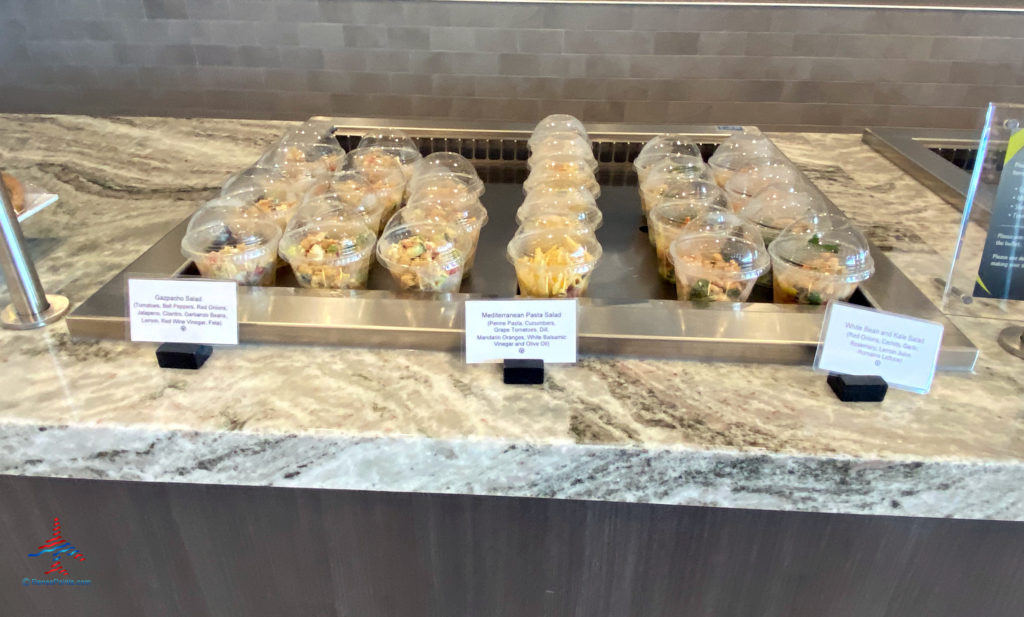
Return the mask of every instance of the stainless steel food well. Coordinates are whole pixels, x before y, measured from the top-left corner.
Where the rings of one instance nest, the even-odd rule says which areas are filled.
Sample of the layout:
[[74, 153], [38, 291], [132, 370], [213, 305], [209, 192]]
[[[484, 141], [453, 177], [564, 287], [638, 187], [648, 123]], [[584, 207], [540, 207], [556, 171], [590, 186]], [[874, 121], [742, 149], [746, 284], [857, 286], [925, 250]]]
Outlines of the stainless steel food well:
[[[591, 280], [588, 297], [580, 300], [578, 324], [580, 353], [744, 362], [810, 364], [814, 357], [825, 307], [771, 304], [770, 290], [757, 289], [749, 302], [698, 304], [675, 300], [675, 288], [659, 279], [655, 254], [647, 239], [631, 164], [644, 142], [659, 132], [684, 133], [700, 145], [706, 157], [730, 134], [730, 127], [588, 124], [598, 161], [602, 193], [599, 203], [606, 221], [597, 234], [605, 252]], [[434, 295], [398, 291], [386, 270], [374, 263], [366, 291], [309, 290], [297, 287], [285, 267], [275, 288], [239, 287], [240, 342], [342, 345], [381, 348], [413, 348], [460, 352], [463, 346], [463, 303], [468, 299], [513, 297], [517, 291], [514, 269], [505, 256], [505, 248], [516, 228], [514, 213], [522, 199], [521, 184], [526, 175], [527, 139], [533, 126], [507, 123], [496, 128], [477, 123], [313, 118], [332, 125], [340, 143], [348, 150], [370, 129], [384, 127], [400, 128], [416, 140], [424, 154], [440, 150], [457, 152], [471, 159], [487, 185], [483, 199], [491, 220], [481, 233], [475, 266], [457, 294]], [[67, 320], [73, 337], [127, 339], [126, 278], [130, 275], [173, 277], [197, 273], [178, 249], [187, 221], [181, 223], [85, 302]], [[881, 309], [936, 321], [946, 326], [938, 367], [945, 370], [972, 370], [979, 351], [875, 246], [871, 246], [877, 273], [860, 287], [853, 301]]]

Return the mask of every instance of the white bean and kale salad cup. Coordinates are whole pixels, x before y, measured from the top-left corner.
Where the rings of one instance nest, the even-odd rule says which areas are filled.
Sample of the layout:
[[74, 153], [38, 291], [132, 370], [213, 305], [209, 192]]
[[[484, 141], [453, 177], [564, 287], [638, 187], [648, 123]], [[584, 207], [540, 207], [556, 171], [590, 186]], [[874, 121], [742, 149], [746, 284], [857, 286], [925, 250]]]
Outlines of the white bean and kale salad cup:
[[678, 300], [703, 302], [710, 301], [742, 302], [747, 299], [758, 277], [769, 268], [769, 258], [759, 233], [753, 225], [727, 210], [715, 209], [692, 220], [672, 243], [669, 248], [673, 264]]
[[668, 282], [675, 282], [675, 277], [673, 263], [670, 251], [670, 247], [673, 241], [682, 234], [691, 221], [712, 210], [726, 211], [724, 205], [696, 200], [684, 200], [672, 199], [663, 201], [648, 214], [648, 223], [650, 237], [654, 244], [658, 260], [659, 275]]
[[867, 240], [844, 216], [833, 214], [808, 216], [795, 222], [785, 229], [768, 247], [772, 262], [774, 302], [813, 305], [822, 305], [831, 300], [847, 301], [860, 283], [874, 274], [874, 263]]

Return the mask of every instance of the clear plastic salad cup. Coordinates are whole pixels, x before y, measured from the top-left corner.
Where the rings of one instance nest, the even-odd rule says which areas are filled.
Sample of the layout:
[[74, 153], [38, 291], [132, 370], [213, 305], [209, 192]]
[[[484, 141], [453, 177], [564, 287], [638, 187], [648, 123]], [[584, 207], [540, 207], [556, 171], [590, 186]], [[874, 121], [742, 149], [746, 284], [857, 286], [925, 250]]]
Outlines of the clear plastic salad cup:
[[666, 186], [677, 181], [696, 180], [714, 182], [708, 169], [700, 159], [687, 155], [675, 155], [661, 158], [648, 169], [644, 180], [640, 183], [638, 188], [641, 200], [641, 207], [645, 214], [651, 208], [648, 199], [653, 195], [658, 195], [663, 192]]
[[547, 230], [561, 228], [569, 228], [580, 233], [596, 236], [594, 230], [574, 217], [551, 213], [540, 213], [524, 220], [516, 230], [515, 235], [520, 235], [531, 232], [541, 230]]
[[673, 241], [680, 236], [690, 222], [711, 210], [726, 211], [725, 207], [720, 204], [688, 200], [664, 200], [648, 214], [649, 233], [657, 252], [659, 275], [668, 282], [675, 282], [675, 277], [672, 259], [669, 249]]
[[254, 168], [252, 171], [238, 177], [222, 189], [221, 196], [230, 197], [254, 204], [272, 219], [283, 230], [308, 190], [319, 181], [318, 177], [310, 174], [302, 173], [297, 176], [278, 167], [270, 168]]
[[552, 154], [534, 162], [530, 168], [527, 183], [532, 178], [546, 177], [551, 178], [590, 179], [595, 178], [595, 167], [585, 160], [576, 157], [570, 154]]
[[244, 285], [273, 285], [275, 278], [278, 243], [281, 237], [281, 228], [264, 213], [257, 213], [243, 205], [234, 207], [222, 204], [201, 208], [193, 215], [181, 243], [182, 254], [193, 261], [204, 278], [232, 280]]
[[380, 232], [383, 223], [382, 218], [383, 211], [372, 201], [363, 201], [352, 199], [352, 194], [344, 194], [331, 191], [320, 194], [309, 194], [290, 221], [288, 227], [296, 227], [321, 222], [339, 222], [358, 223], [367, 227], [376, 234]]
[[528, 197], [539, 190], [541, 194], [568, 191], [586, 191], [596, 200], [601, 195], [601, 189], [599, 184], [592, 173], [584, 174], [574, 177], [564, 174], [542, 174], [532, 173], [523, 184], [524, 194]]
[[551, 156], [570, 156], [585, 163], [593, 170], [597, 169], [598, 163], [594, 155], [591, 143], [577, 132], [559, 132], [545, 133], [533, 143], [527, 163], [528, 168], [532, 169], [534, 165]]
[[633, 164], [638, 176], [639, 184], [644, 184], [652, 167], [664, 158], [678, 156], [691, 157], [704, 164], [699, 146], [684, 135], [676, 134], [663, 134], [654, 137], [645, 144], [634, 160]]
[[542, 141], [549, 135], [555, 133], [564, 133], [568, 132], [577, 134], [588, 143], [590, 143], [590, 139], [582, 122], [573, 116], [566, 114], [552, 114], [542, 119], [535, 127], [528, 141], [528, 145], [532, 152], [535, 146]]
[[385, 129], [369, 132], [362, 136], [359, 143], [354, 151], [368, 149], [380, 150], [393, 156], [400, 162], [406, 182], [411, 179], [419, 162], [423, 157], [416, 143], [402, 131], [395, 129]]
[[726, 183], [724, 188], [728, 201], [734, 212], [739, 212], [749, 199], [768, 186], [776, 184], [790, 184], [795, 186], [801, 182], [800, 175], [796, 168], [787, 162], [777, 159], [757, 159], [749, 163], [734, 173]]
[[383, 149], [375, 148], [354, 149], [348, 153], [343, 160], [341, 170], [356, 172], [363, 176], [373, 189], [382, 204], [385, 220], [403, 204], [407, 184], [402, 165], [399, 158]]
[[279, 167], [290, 168], [294, 166], [307, 167], [313, 175], [322, 176], [330, 174], [336, 171], [345, 155], [344, 151], [335, 139], [333, 142], [315, 142], [307, 143], [282, 140], [277, 146], [263, 154], [257, 162], [258, 167]]
[[560, 183], [553, 183], [535, 187], [530, 193], [525, 195], [523, 205], [539, 200], [549, 200], [553, 199], [573, 203], [579, 203], [585, 201], [597, 206], [596, 199], [587, 186], [583, 186]]
[[462, 173], [479, 176], [471, 161], [458, 153], [443, 151], [440, 151], [429, 154], [417, 163], [414, 171], [414, 175], [419, 175], [437, 170]]
[[[814, 215], [826, 214], [828, 210], [826, 203], [814, 194], [805, 191], [802, 187], [789, 184], [773, 184], [761, 190], [743, 206], [739, 214], [744, 218], [756, 225], [767, 247], [788, 226], [799, 219]], [[771, 286], [772, 282], [770, 270], [759, 278], [758, 285]]]
[[465, 251], [463, 270], [467, 277], [472, 268], [481, 230], [488, 220], [486, 208], [475, 197], [458, 202], [452, 202], [442, 198], [421, 195], [415, 198], [395, 216], [401, 221], [410, 223], [431, 222], [451, 225], [460, 236], [468, 242]]
[[696, 202], [709, 205], [728, 206], [725, 194], [715, 183], [705, 180], [672, 180], [666, 184], [657, 186], [645, 192], [645, 198], [642, 202], [647, 209], [643, 214], [647, 215], [649, 211], [665, 200], [680, 200]]
[[464, 201], [468, 199], [478, 199], [485, 191], [484, 183], [477, 177], [462, 173], [435, 171], [430, 173], [415, 176], [409, 185], [408, 199], [410, 203], [418, 197], [424, 196], [437, 197], [446, 197], [455, 202]]
[[588, 191], [572, 191], [560, 194], [556, 193], [548, 195], [533, 193], [526, 198], [516, 213], [516, 221], [519, 226], [526, 226], [528, 221], [534, 221], [536, 226], [541, 226], [540, 220], [542, 216], [549, 226], [555, 226], [554, 221], [561, 219], [572, 222], [568, 226], [589, 230], [593, 232], [600, 228], [603, 222], [603, 215]]
[[507, 257], [514, 266], [519, 286], [520, 295], [545, 298], [564, 297], [579, 297], [586, 293], [591, 276], [602, 253], [602, 248], [593, 234], [570, 228], [555, 228], [521, 233], [514, 236], [507, 248]]
[[377, 260], [385, 266], [402, 289], [449, 293], [458, 291], [463, 277], [463, 267], [468, 241], [453, 230], [450, 225], [438, 223], [403, 223], [388, 227], [377, 243]]
[[772, 261], [774, 302], [788, 304], [822, 305], [831, 300], [848, 300], [861, 282], [871, 277], [874, 271], [874, 263], [867, 240], [861, 232], [854, 228], [848, 219], [840, 215], [826, 214], [809, 216], [794, 222], [773, 241], [768, 249]]
[[301, 287], [324, 289], [365, 289], [376, 236], [372, 230], [361, 222], [346, 222], [325, 220], [298, 226], [290, 226], [283, 235], [279, 247], [279, 255], [289, 263]]
[[340, 214], [343, 220], [359, 215], [366, 220], [371, 229], [378, 233], [384, 224], [385, 204], [371, 185], [360, 173], [351, 171], [341, 171], [326, 181], [318, 183], [308, 191], [299, 210], [295, 213], [293, 220], [297, 218], [307, 219], [316, 217], [323, 210], [340, 210], [340, 212], [332, 212], [332, 216]]
[[707, 162], [713, 173], [716, 182], [723, 188], [733, 173], [740, 169], [753, 159], [768, 158], [780, 158], [781, 156], [777, 149], [768, 138], [758, 132], [741, 132], [733, 135], [718, 146]]
[[747, 299], [758, 277], [769, 268], [769, 258], [759, 233], [754, 226], [731, 212], [717, 209], [705, 213], [692, 220], [670, 246], [669, 250], [673, 263], [678, 300], [742, 302]]

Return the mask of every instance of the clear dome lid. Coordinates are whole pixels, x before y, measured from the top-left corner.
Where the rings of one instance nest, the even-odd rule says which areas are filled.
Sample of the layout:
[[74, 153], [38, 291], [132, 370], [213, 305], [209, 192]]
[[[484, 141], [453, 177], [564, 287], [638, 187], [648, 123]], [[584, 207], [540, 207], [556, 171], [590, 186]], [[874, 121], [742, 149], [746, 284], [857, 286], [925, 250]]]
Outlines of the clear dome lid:
[[532, 152], [534, 145], [539, 143], [547, 136], [554, 133], [574, 133], [578, 135], [590, 144], [590, 139], [582, 122], [573, 116], [566, 114], [552, 114], [542, 119], [535, 127], [528, 142]]
[[309, 166], [312, 174], [321, 175], [333, 172], [337, 169], [346, 153], [336, 141], [323, 143], [317, 142], [309, 143], [282, 141], [274, 148], [265, 152], [257, 162], [256, 167], [276, 167]]
[[588, 162], [570, 154], [553, 154], [535, 161], [530, 168], [529, 178], [543, 176], [552, 178], [559, 177], [590, 179], [594, 177], [594, 168]]
[[386, 129], [369, 132], [362, 136], [356, 150], [373, 149], [382, 150], [396, 157], [403, 166], [412, 166], [423, 158], [415, 142], [402, 131], [395, 129]]
[[463, 172], [442, 171], [440, 167], [432, 171], [415, 175], [409, 185], [410, 200], [419, 195], [428, 195], [442, 197], [447, 196], [454, 201], [460, 201], [468, 199], [478, 199], [485, 191], [484, 183], [475, 174], [471, 175]]
[[642, 183], [642, 188], [668, 183], [675, 180], [704, 180], [709, 181], [713, 179], [708, 168], [700, 158], [687, 155], [667, 155], [655, 160], [646, 170], [646, 176]]
[[527, 163], [528, 167], [532, 169], [535, 164], [551, 156], [570, 156], [577, 160], [584, 161], [593, 170], [597, 169], [598, 163], [594, 155], [591, 143], [577, 133], [571, 132], [555, 132], [544, 135], [533, 144]]
[[651, 226], [662, 225], [678, 228], [684, 227], [697, 218], [713, 210], [720, 211], [727, 211], [725, 205], [720, 201], [668, 199], [662, 201], [647, 214]]
[[682, 134], [662, 134], [654, 137], [645, 144], [634, 161], [634, 168], [639, 172], [647, 169], [661, 159], [668, 156], [687, 156], [695, 158], [703, 163], [701, 152], [697, 144]]
[[593, 174], [589, 173], [575, 175], [569, 174], [541, 172], [535, 168], [524, 183], [523, 188], [525, 194], [529, 195], [539, 190], [546, 192], [552, 192], [580, 190], [588, 192], [596, 199], [600, 196], [601, 191], [600, 186]]
[[723, 192], [715, 183], [704, 180], [674, 180], [663, 186], [655, 197], [654, 202], [650, 204], [652, 209], [662, 202], [671, 200], [692, 202], [708, 206], [727, 207], [728, 203]]
[[775, 183], [764, 188], [756, 194], [742, 207], [739, 214], [759, 227], [766, 240], [773, 239], [785, 228], [797, 220], [815, 214], [826, 214], [828, 210], [827, 204], [819, 197], [805, 190], [802, 184]]
[[771, 258], [799, 268], [836, 276], [838, 280], [849, 283], [860, 282], [870, 277], [874, 271], [874, 263], [866, 237], [844, 216], [836, 214], [816, 214], [799, 219], [784, 229], [769, 246]]
[[432, 153], [425, 157], [416, 164], [414, 171], [414, 177], [434, 173], [452, 173], [480, 178], [471, 161], [456, 153], [440, 151]]
[[353, 191], [341, 188], [317, 192], [311, 191], [297, 209], [287, 227], [304, 226], [319, 221], [356, 221], [372, 228], [377, 224], [384, 213], [383, 203], [376, 198], [375, 194], [367, 189], [367, 193], [361, 194], [358, 189]]
[[381, 148], [357, 148], [348, 153], [344, 158], [340, 170], [357, 172], [364, 177], [375, 190], [386, 188], [395, 189], [400, 188], [404, 189], [406, 181], [401, 162], [399, 157]]
[[194, 228], [213, 224], [214, 225], [225, 219], [252, 219], [270, 221], [270, 217], [252, 202], [233, 196], [227, 197], [217, 197], [202, 204], [193, 214], [190, 218], [186, 231]]
[[716, 208], [709, 210], [693, 219], [671, 245], [670, 252], [674, 262], [683, 263], [690, 261], [712, 268], [727, 270], [733, 280], [747, 280], [759, 277], [769, 269], [770, 260], [759, 231], [753, 224], [726, 210]]
[[191, 218], [181, 243], [183, 255], [190, 258], [194, 255], [218, 251], [227, 247], [238, 249], [240, 254], [248, 252], [262, 252], [269, 246], [275, 246], [281, 236], [281, 228], [272, 218], [250, 204], [233, 199], [219, 198], [206, 203], [195, 212]]
[[310, 188], [318, 182], [317, 178], [310, 175], [297, 179], [279, 166], [269, 168], [255, 168], [248, 173], [237, 177], [222, 189], [221, 195], [254, 204], [277, 221], [282, 226], [295, 208], [299, 205]]
[[777, 159], [762, 159], [750, 161], [731, 176], [726, 183], [724, 188], [729, 199], [737, 209], [745, 204], [746, 200], [752, 197], [766, 187], [775, 184], [795, 184], [801, 181], [799, 172], [787, 162]]
[[516, 222], [521, 226], [526, 226], [529, 221], [544, 216], [549, 224], [558, 217], [573, 221], [573, 226], [581, 226], [595, 232], [603, 224], [603, 215], [588, 192], [576, 190], [562, 193], [545, 194], [531, 193], [516, 212]]
[[709, 165], [730, 170], [738, 170], [748, 159], [765, 158], [779, 158], [779, 152], [769, 139], [762, 134], [743, 132], [734, 134], [719, 145], [713, 154], [708, 160]]
[[290, 225], [281, 238], [279, 246], [279, 253], [282, 258], [291, 263], [299, 261], [314, 262], [336, 265], [344, 265], [364, 260], [374, 248], [376, 236], [367, 225], [359, 221], [319, 220], [299, 226]]
[[421, 193], [410, 200], [409, 204], [400, 210], [401, 220], [408, 222], [445, 222], [451, 224], [457, 224], [460, 229], [467, 232], [474, 232], [483, 227], [488, 221], [488, 215], [485, 207], [475, 198], [453, 200], [443, 196], [434, 196]]

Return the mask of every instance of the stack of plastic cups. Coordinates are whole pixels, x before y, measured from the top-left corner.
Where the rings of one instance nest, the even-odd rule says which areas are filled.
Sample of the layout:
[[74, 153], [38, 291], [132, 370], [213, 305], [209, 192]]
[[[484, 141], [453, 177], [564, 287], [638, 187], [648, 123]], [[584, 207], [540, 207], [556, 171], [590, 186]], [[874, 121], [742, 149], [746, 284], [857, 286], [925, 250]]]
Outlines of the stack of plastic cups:
[[508, 246], [507, 257], [515, 268], [521, 295], [533, 297], [577, 297], [585, 294], [602, 249], [596, 237], [596, 231], [601, 225], [603, 217], [596, 203], [601, 188], [596, 178], [597, 163], [588, 134], [579, 119], [566, 115], [551, 115], [539, 122], [528, 142], [531, 152], [528, 162], [530, 173], [524, 185], [525, 200], [515, 215], [519, 228]]

